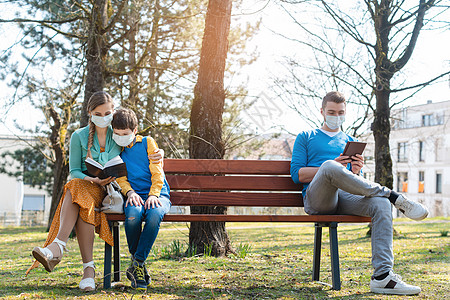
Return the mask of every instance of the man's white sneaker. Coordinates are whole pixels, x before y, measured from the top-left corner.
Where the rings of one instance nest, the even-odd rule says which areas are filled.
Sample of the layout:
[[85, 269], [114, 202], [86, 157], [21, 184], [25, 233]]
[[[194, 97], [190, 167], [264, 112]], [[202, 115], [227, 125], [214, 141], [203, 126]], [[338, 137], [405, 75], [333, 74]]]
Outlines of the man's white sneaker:
[[370, 284], [370, 288], [371, 292], [376, 293], [383, 294], [406, 295], [411, 295], [420, 294], [421, 288], [417, 286], [410, 285], [403, 282], [401, 276], [396, 274], [391, 270], [386, 278], [381, 280], [377, 280], [372, 277]]
[[412, 200], [407, 199], [404, 195], [400, 194], [396, 200], [394, 206], [402, 212], [405, 216], [409, 218], [417, 221], [425, 219], [428, 215], [429, 213], [427, 208], [423, 205], [419, 203], [411, 201]]

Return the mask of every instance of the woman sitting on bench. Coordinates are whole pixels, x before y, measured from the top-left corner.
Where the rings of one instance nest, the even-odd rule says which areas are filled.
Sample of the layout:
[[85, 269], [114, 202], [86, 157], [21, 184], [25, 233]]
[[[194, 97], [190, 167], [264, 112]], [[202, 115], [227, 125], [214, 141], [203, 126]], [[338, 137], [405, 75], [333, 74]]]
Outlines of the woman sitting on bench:
[[[93, 94], [89, 100], [87, 110], [90, 117], [89, 125], [74, 132], [71, 136], [69, 158], [69, 166], [72, 179], [65, 185], [63, 194], [54, 216], [44, 248], [35, 247], [32, 252], [37, 261], [27, 270], [26, 275], [31, 270], [37, 267], [39, 261], [49, 273], [61, 261], [69, 235], [74, 227], [76, 232], [83, 263], [83, 277], [79, 285], [80, 289], [84, 291], [90, 291], [95, 290], [95, 268], [93, 258], [94, 229], [104, 241], [113, 246], [113, 239], [104, 213], [96, 211], [94, 207], [100, 207], [105, 194], [103, 186], [116, 179], [111, 177], [104, 179], [89, 177], [86, 173], [85, 158], [89, 157], [103, 165], [108, 161], [120, 154], [122, 148], [113, 141], [111, 123], [114, 109], [112, 97], [105, 92], [100, 91]], [[162, 160], [162, 153], [154, 153], [152, 159]]]

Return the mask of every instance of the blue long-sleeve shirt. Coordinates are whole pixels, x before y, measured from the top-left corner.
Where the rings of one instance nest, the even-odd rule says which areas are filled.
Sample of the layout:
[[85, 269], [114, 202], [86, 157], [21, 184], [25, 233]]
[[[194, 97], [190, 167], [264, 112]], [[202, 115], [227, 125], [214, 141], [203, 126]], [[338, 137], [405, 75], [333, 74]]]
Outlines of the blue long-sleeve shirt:
[[[296, 139], [294, 144], [290, 170], [292, 180], [296, 183], [300, 183], [298, 173], [301, 168], [306, 167], [319, 167], [327, 160], [333, 160], [340, 155], [343, 151], [347, 142], [350, 141], [354, 141], [356, 139], [342, 132], [340, 132], [332, 137], [326, 134], [319, 129], [313, 129], [315, 130], [304, 131], [299, 134]], [[310, 182], [302, 182], [303, 186], [303, 192], [304, 194]]]

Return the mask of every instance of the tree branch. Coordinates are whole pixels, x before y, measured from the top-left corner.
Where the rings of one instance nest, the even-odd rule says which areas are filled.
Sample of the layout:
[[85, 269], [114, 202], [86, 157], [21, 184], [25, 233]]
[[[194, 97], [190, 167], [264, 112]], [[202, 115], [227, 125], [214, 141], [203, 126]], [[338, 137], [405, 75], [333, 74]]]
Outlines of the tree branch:
[[30, 23], [49, 24], [61, 24], [70, 23], [80, 19], [82, 19], [82, 17], [81, 16], [77, 16], [75, 17], [70, 19], [62, 20], [38, 20], [19, 18], [10, 19], [8, 20], [4, 19], [0, 19], [0, 23]]
[[325, 1], [321, 1], [326, 11], [333, 19], [339, 27], [356, 41], [361, 44], [365, 45], [365, 46], [374, 48], [375, 46], [365, 41], [359, 33], [358, 31], [355, 32], [351, 29], [355, 29], [355, 26], [350, 26], [350, 24], [337, 14]]
[[46, 46], [57, 34], [57, 33], [54, 35], [45, 42], [33, 55], [28, 61], [27, 65], [22, 73], [18, 82], [14, 93], [12, 97], [12, 103], [8, 109], [6, 110], [5, 114], [8, 114], [9, 111], [15, 103], [15, 99], [21, 82], [25, 76], [26, 72], [27, 72], [28, 68], [33, 60], [40, 51], [41, 50], [46, 47]]
[[106, 27], [99, 30], [100, 34], [101, 35], [102, 35], [111, 30], [112, 26], [113, 27], [121, 13], [125, 5], [128, 1], [120, 1], [121, 3], [119, 7], [117, 12], [110, 21], [109, 23]]
[[423, 26], [423, 22], [425, 14], [434, 4], [435, 0], [431, 0], [427, 2], [424, 0], [420, 0], [420, 2], [415, 25], [411, 37], [410, 41], [402, 56], [391, 64], [394, 70], [399, 70], [403, 68], [406, 64], [412, 55], [415, 46], [421, 29]]
[[76, 34], [66, 32], [62, 31], [51, 25], [49, 24], [62, 24], [69, 23], [82, 19], [82, 17], [78, 16], [71, 19], [63, 20], [37, 20], [18, 18], [12, 19], [10, 20], [0, 19], [0, 23], [37, 23], [56, 32], [65, 36], [81, 39], [85, 39], [86, 37], [76, 35]]
[[446, 71], [448, 72], [443, 73], [436, 77], [426, 82], [425, 82], [411, 86], [403, 88], [398, 89], [394, 89], [390, 91], [392, 92], [399, 92], [407, 90], [429, 85], [430, 84], [435, 81], [445, 76], [450, 74], [450, 71]]

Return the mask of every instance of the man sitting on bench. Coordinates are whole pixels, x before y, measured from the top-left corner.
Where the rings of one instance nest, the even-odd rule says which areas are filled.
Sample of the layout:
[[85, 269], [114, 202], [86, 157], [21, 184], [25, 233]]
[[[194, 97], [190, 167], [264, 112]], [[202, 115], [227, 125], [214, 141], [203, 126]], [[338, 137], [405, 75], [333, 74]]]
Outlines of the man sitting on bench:
[[408, 295], [417, 294], [421, 291], [420, 287], [407, 284], [402, 281], [401, 277], [393, 272], [393, 228], [391, 203], [408, 217], [414, 220], [423, 220], [428, 214], [427, 208], [420, 204], [412, 201], [388, 188], [367, 180], [359, 176], [364, 163], [363, 155], [357, 154], [351, 157], [342, 155], [346, 143], [355, 139], [339, 130], [345, 118], [346, 106], [345, 97], [340, 92], [334, 91], [326, 94], [322, 102], [321, 113], [325, 119], [322, 128], [301, 132], [297, 137], [294, 145], [290, 172], [294, 183], [303, 183], [303, 196], [305, 212], [309, 214], [335, 214], [367, 216], [372, 218], [372, 264], [374, 268], [374, 272], [370, 282], [370, 288], [373, 293]]

